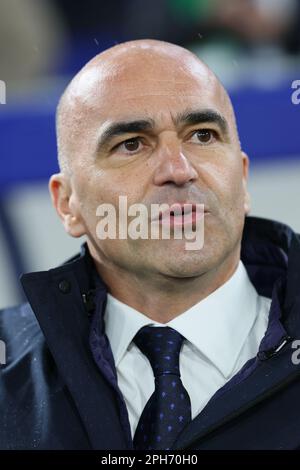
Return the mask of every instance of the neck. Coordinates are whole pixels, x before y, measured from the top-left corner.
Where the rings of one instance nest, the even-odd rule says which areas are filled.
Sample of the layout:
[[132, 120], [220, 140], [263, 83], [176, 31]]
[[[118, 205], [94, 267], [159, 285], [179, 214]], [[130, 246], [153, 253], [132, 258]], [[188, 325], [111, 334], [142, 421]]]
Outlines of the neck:
[[162, 323], [167, 323], [205, 298], [225, 283], [234, 273], [237, 269], [240, 257], [239, 252], [229, 256], [219, 265], [195, 277], [186, 277], [180, 278], [168, 276], [161, 273], [157, 273], [150, 276], [141, 272], [137, 273], [130, 272], [123, 269], [118, 266], [99, 262], [98, 258], [92, 254], [97, 270], [102, 279], [108, 287], [109, 293], [122, 302], [144, 314], [152, 320]]

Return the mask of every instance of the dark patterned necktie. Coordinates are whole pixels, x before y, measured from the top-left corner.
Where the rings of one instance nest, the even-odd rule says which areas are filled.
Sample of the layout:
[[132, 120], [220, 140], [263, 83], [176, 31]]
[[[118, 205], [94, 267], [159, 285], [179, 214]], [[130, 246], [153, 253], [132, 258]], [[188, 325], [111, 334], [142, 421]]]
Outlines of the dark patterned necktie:
[[184, 337], [175, 330], [169, 327], [159, 327], [145, 326], [138, 332], [133, 341], [147, 357], [151, 364], [155, 378], [155, 390], [146, 404], [139, 420], [134, 437], [134, 447], [138, 450], [169, 450], [177, 437], [182, 430], [191, 420], [191, 405], [189, 396], [181, 381], [179, 366], [179, 356]]

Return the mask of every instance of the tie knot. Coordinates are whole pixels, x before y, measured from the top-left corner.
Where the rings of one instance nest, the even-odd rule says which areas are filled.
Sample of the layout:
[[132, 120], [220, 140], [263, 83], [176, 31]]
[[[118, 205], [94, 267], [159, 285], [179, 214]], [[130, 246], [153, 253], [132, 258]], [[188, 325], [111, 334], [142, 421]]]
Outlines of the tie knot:
[[142, 352], [149, 360], [156, 378], [160, 375], [173, 374], [180, 376], [179, 365], [179, 356], [184, 337], [177, 331], [170, 327], [161, 327], [145, 326], [139, 330], [133, 340]]

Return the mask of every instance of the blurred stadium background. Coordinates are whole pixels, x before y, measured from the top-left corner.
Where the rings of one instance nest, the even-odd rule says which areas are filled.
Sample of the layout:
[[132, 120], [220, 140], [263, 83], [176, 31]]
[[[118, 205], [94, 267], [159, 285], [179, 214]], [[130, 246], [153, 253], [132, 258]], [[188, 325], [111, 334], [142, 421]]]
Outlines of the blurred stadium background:
[[108, 47], [125, 40], [141, 38], [155, 38], [173, 42], [191, 49], [208, 63], [230, 92], [236, 112], [242, 146], [251, 159], [249, 188], [252, 198], [252, 214], [275, 219], [290, 225], [300, 233], [300, 106], [292, 102], [292, 82], [300, 79], [300, 0], [112, 0], [108, 2], [101, 0], [0, 0], [0, 79], [6, 86], [0, 98], [1, 159], [0, 184], [0, 308], [23, 300], [18, 278], [22, 272], [49, 269], [76, 253], [83, 239], [73, 240], [66, 235], [51, 205], [47, 184], [49, 176], [57, 170], [54, 115], [58, 99], [68, 81], [90, 58]]

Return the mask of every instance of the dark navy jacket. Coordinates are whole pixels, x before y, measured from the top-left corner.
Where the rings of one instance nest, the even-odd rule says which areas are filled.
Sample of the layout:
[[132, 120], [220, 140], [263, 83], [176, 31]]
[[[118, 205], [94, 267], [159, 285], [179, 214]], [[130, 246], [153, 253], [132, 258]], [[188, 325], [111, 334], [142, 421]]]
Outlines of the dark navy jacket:
[[[112, 351], [104, 331], [103, 318], [106, 300], [106, 286], [96, 274], [86, 245], [83, 246], [81, 254], [59, 267], [48, 271], [26, 274], [21, 278], [29, 303], [0, 312], [0, 339], [5, 341], [7, 353], [6, 365], [0, 366], [0, 449], [133, 449], [126, 405], [118, 387]], [[259, 294], [272, 298], [268, 328], [259, 348], [257, 356], [248, 361], [239, 372], [216, 393], [197, 417], [184, 429], [175, 442], [173, 449], [300, 449], [300, 366], [293, 360], [293, 341], [300, 338], [300, 238], [287, 225], [260, 218], [246, 217], [241, 256], [251, 280]]]

